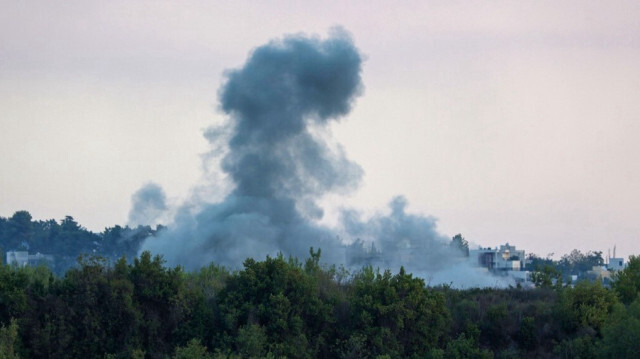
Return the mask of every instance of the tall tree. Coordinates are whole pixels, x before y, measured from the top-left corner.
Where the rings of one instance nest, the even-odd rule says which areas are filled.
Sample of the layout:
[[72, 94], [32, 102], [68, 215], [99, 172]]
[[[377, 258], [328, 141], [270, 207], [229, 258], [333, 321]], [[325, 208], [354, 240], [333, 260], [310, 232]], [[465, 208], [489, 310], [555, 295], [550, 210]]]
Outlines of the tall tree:
[[615, 307], [612, 314], [607, 319], [602, 330], [603, 335], [600, 355], [604, 358], [636, 358], [640, 352], [640, 302], [637, 298], [627, 307], [618, 303]]
[[631, 255], [627, 266], [626, 268], [615, 273], [613, 277], [614, 281], [612, 285], [622, 302], [626, 304], [629, 304], [637, 298], [640, 292], [640, 256]]
[[450, 247], [451, 247], [460, 251], [464, 256], [468, 257], [469, 255], [469, 248], [468, 243], [461, 234], [458, 234], [452, 237], [452, 241], [450, 243]]

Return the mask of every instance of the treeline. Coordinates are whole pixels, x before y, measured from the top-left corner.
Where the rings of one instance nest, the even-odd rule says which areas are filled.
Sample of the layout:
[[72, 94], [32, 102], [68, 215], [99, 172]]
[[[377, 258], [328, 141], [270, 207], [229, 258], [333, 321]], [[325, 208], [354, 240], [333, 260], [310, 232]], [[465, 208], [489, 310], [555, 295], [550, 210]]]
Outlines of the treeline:
[[351, 275], [341, 268], [320, 266], [320, 251], [312, 251], [304, 262], [282, 256], [261, 261], [247, 259], [242, 270], [231, 272], [213, 264], [196, 272], [166, 267], [161, 257], [153, 257], [147, 252], [129, 263], [123, 258], [113, 264], [99, 257], [83, 258], [62, 277], [55, 277], [47, 267], [0, 267], [0, 358], [237, 358], [510, 358], [633, 358], [640, 352], [640, 257], [632, 257], [629, 266], [619, 274], [611, 290], [596, 282], [583, 281], [574, 286], [558, 286], [528, 290], [519, 288], [458, 290], [447, 287], [428, 288], [423, 281], [402, 270], [396, 274], [367, 267]]
[[550, 274], [566, 283], [571, 282], [573, 275], [579, 280], [593, 280], [597, 279], [597, 275], [592, 271], [593, 267], [600, 267], [606, 265], [601, 251], [589, 251], [584, 253], [579, 250], [575, 249], [568, 254], [563, 255], [559, 260], [554, 260], [550, 258], [551, 255], [545, 258], [540, 257], [535, 254], [529, 254], [527, 257], [527, 270], [536, 271], [543, 271]]
[[[607, 287], [588, 275], [591, 267], [604, 264], [602, 253], [574, 251], [557, 261], [530, 255], [527, 263], [537, 288], [481, 289], [458, 290], [447, 286], [427, 288], [423, 280], [402, 271], [396, 274], [367, 267], [352, 274], [341, 268], [320, 265], [320, 252], [310, 251], [310, 257], [303, 262], [290, 258], [247, 259], [242, 270], [232, 271], [212, 264], [195, 272], [166, 267], [161, 257], [152, 257], [148, 252], [136, 257], [143, 239], [158, 233], [162, 228], [113, 226], [100, 233], [89, 232], [69, 216], [61, 220], [33, 221], [28, 211], [18, 211], [10, 218], [0, 218], [0, 246], [4, 250], [24, 250], [55, 255], [54, 265], [18, 268], [6, 265], [0, 266], [0, 358], [246, 358], [268, 357], [341, 358], [578, 358], [638, 357], [640, 353], [640, 258], [632, 256], [626, 269], [617, 273]], [[460, 234], [449, 245], [468, 254], [468, 244]], [[569, 285], [571, 275], [577, 275], [580, 280]]]
[[138, 254], [141, 243], [148, 237], [156, 235], [164, 227], [139, 226], [135, 228], [117, 226], [105, 228], [102, 233], [94, 233], [80, 226], [70, 215], [59, 221], [52, 219], [34, 221], [30, 213], [24, 210], [15, 212], [10, 218], [0, 217], [0, 252], [4, 256], [5, 251], [27, 251], [32, 254], [39, 253], [54, 256], [54, 262], [47, 265], [57, 274], [61, 275], [69, 268], [75, 265], [78, 256], [85, 254], [99, 255], [114, 261], [123, 255], [132, 258]]

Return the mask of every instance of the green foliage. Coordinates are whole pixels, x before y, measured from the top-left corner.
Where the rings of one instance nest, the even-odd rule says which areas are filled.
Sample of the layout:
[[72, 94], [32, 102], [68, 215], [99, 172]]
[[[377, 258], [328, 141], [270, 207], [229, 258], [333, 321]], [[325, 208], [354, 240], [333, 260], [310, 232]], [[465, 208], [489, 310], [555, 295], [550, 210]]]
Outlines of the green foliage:
[[488, 343], [491, 348], [495, 350], [505, 347], [509, 341], [508, 325], [509, 319], [509, 314], [505, 302], [491, 306], [488, 310], [481, 324], [482, 324], [481, 329], [484, 342]]
[[640, 293], [640, 256], [631, 255], [629, 258], [628, 266], [624, 269], [614, 274], [614, 281], [612, 285], [621, 301], [626, 304], [629, 304], [638, 298], [638, 294]]
[[177, 347], [174, 354], [172, 358], [175, 359], [207, 359], [214, 357], [207, 351], [207, 347], [202, 345], [199, 340], [194, 338], [188, 342], [187, 347]]
[[576, 338], [564, 340], [554, 348], [554, 352], [559, 358], [568, 359], [594, 359], [598, 357], [598, 351], [595, 339], [591, 335], [585, 334], [585, 335], [576, 337]]
[[208, 266], [204, 267], [195, 272], [187, 273], [188, 281], [194, 290], [198, 290], [209, 300], [215, 300], [218, 294], [225, 286], [232, 274], [225, 268], [212, 263]]
[[533, 253], [528, 253], [526, 259], [528, 267], [533, 270], [538, 270], [548, 265], [549, 266], [554, 266], [554, 260], [549, 257], [553, 254], [549, 254], [546, 258], [543, 258]]
[[15, 359], [20, 358], [16, 352], [18, 345], [19, 340], [18, 335], [18, 325], [16, 319], [11, 319], [9, 325], [5, 327], [3, 324], [0, 328], [0, 359]]
[[28, 277], [26, 271], [20, 268], [16, 268], [3, 264], [0, 268], [0, 324], [8, 324], [11, 318], [17, 318], [21, 316], [27, 308], [27, 299], [26, 290], [28, 283]]
[[574, 248], [569, 254], [563, 255], [558, 264], [558, 269], [562, 272], [568, 275], [573, 274], [581, 276], [592, 269], [595, 266], [600, 266], [604, 265], [604, 261], [601, 251], [591, 251], [584, 253]]
[[617, 300], [614, 293], [602, 286], [601, 282], [595, 282], [581, 281], [573, 288], [568, 287], [563, 290], [558, 305], [558, 316], [562, 321], [565, 330], [569, 333], [575, 333], [581, 328], [590, 328], [594, 330], [598, 333]]
[[[246, 350], [254, 354], [260, 347], [259, 343], [266, 342], [262, 352], [270, 352], [277, 356], [298, 357], [310, 357], [327, 347], [326, 340], [327, 334], [333, 330], [331, 326], [333, 321], [330, 303], [325, 303], [320, 299], [327, 293], [322, 293], [317, 278], [310, 269], [308, 262], [306, 273], [300, 264], [292, 260], [287, 261], [280, 256], [276, 258], [267, 257], [265, 261], [259, 262], [249, 259], [244, 263], [245, 269], [229, 279], [226, 286], [219, 294], [218, 308], [220, 321], [218, 325], [224, 329], [218, 338], [219, 343], [226, 346], [232, 343], [237, 349]], [[262, 340], [262, 333], [266, 333], [266, 341]]]
[[10, 218], [0, 217], [0, 247], [5, 251], [25, 251], [50, 255], [54, 256], [54, 262], [48, 264], [57, 275], [63, 275], [65, 271], [74, 266], [78, 256], [89, 253], [100, 255], [115, 261], [122, 255], [132, 258], [136, 256], [143, 240], [148, 237], [153, 236], [162, 229], [159, 225], [155, 230], [147, 226], [140, 226], [133, 228], [117, 226], [105, 229], [103, 233], [97, 234], [87, 230], [81, 226], [71, 216], [67, 216], [59, 222], [52, 219], [44, 221], [33, 221], [29, 211], [18, 211]]
[[602, 329], [603, 336], [599, 355], [603, 358], [636, 358], [640, 352], [640, 300], [637, 299], [627, 307], [621, 304], [616, 304], [611, 315], [607, 319]]
[[555, 283], [558, 277], [563, 278], [558, 283], [570, 281], [573, 275], [577, 276], [578, 280], [588, 279], [592, 281], [596, 279], [592, 271], [594, 267], [600, 267], [604, 266], [604, 259], [601, 251], [589, 251], [585, 253], [575, 249], [568, 254], [563, 255], [560, 260], [555, 261], [550, 258], [551, 254], [544, 259], [534, 254], [529, 254], [527, 257], [528, 266], [539, 277], [535, 279], [546, 287], [550, 287], [548, 284], [548, 276], [551, 276], [551, 280]]
[[469, 257], [469, 248], [468, 243], [461, 234], [458, 234], [453, 237], [452, 236], [452, 241], [450, 243], [450, 247], [455, 249], [461, 252], [465, 257]]
[[546, 265], [541, 268], [534, 270], [531, 274], [531, 280], [536, 287], [543, 288], [560, 288], [562, 285], [562, 274], [559, 270], [554, 267], [550, 265]]
[[239, 328], [237, 341], [238, 353], [244, 358], [260, 358], [264, 356], [267, 345], [267, 337], [264, 328], [256, 324], [250, 324]]
[[[117, 260], [96, 256], [84, 256], [62, 277], [55, 277], [48, 267], [16, 268], [0, 264], [0, 357], [49, 358], [263, 358], [512, 358], [561, 357], [565, 358], [632, 357], [640, 350], [640, 299], [634, 299], [627, 307], [616, 298], [637, 298], [634, 275], [637, 258], [633, 257], [628, 271], [622, 271], [613, 291], [598, 283], [580, 282], [574, 287], [553, 286], [554, 271], [540, 272], [547, 275], [539, 289], [476, 289], [459, 290], [448, 287], [427, 288], [423, 280], [401, 270], [396, 274], [367, 267], [351, 275], [346, 270], [321, 265], [321, 251], [311, 248], [309, 258], [302, 260], [280, 256], [259, 261], [247, 259], [242, 270], [231, 272], [214, 264], [188, 274], [180, 268], [167, 267], [163, 259], [146, 252], [128, 263], [124, 256]], [[66, 231], [82, 230], [72, 219], [67, 219]]]
[[106, 265], [106, 260], [99, 257], [84, 257], [79, 260], [79, 267], [68, 271], [64, 279], [56, 283], [54, 290], [55, 296], [50, 303], [55, 309], [51, 313], [41, 312], [39, 306], [35, 306], [38, 313], [48, 318], [43, 328], [33, 327], [46, 334], [33, 345], [34, 350], [44, 353], [48, 352], [77, 357], [98, 357], [105, 353], [119, 353], [126, 352], [127, 338], [131, 336], [136, 326], [136, 311], [133, 307], [131, 301], [133, 286], [112, 275], [113, 274]]
[[370, 267], [364, 269], [361, 273], [355, 276], [352, 282], [353, 290], [351, 305], [352, 310], [351, 321], [356, 333], [362, 333], [367, 339], [367, 347], [371, 356], [388, 354], [394, 357], [405, 357], [425, 355], [430, 348], [436, 347], [449, 324], [450, 317], [442, 294], [426, 289], [422, 279], [412, 277], [401, 268], [400, 273], [394, 276], [387, 270], [383, 274], [375, 273]]
[[171, 349], [175, 343], [173, 334], [188, 311], [187, 304], [184, 297], [184, 277], [180, 267], [170, 269], [164, 268], [164, 260], [159, 256], [152, 257], [149, 252], [143, 252], [140, 257], [135, 259], [133, 264], [130, 268], [129, 277], [134, 289], [132, 295], [132, 300], [135, 304], [141, 317], [138, 328], [138, 338], [143, 349], [152, 357], [159, 357]]
[[342, 358], [365, 358], [370, 357], [370, 352], [367, 346], [367, 338], [364, 334], [360, 333], [354, 333], [346, 340], [338, 343], [337, 357]]
[[[505, 289], [477, 289], [459, 290], [443, 287], [442, 291], [446, 296], [447, 305], [451, 310], [453, 322], [451, 326], [451, 341], [465, 333], [464, 339], [470, 338], [472, 333], [468, 328], [473, 327], [480, 328], [478, 345], [479, 349], [489, 349], [493, 351], [496, 357], [534, 357], [543, 356], [554, 348], [553, 340], [558, 338], [559, 324], [554, 315], [554, 305], [557, 301], [558, 291], [536, 288], [538, 289], [524, 290], [515, 288]], [[528, 346], [526, 338], [536, 343], [533, 347]]]
[[490, 351], [479, 347], [479, 340], [480, 330], [473, 324], [468, 323], [466, 330], [453, 340], [449, 341], [446, 346], [446, 350], [444, 352], [443, 358], [448, 359], [479, 358], [493, 358], [493, 353]]
[[519, 330], [516, 338], [519, 345], [522, 349], [529, 351], [535, 349], [538, 343], [536, 332], [536, 328], [535, 319], [532, 317], [524, 317], [520, 322]]
[[136, 349], [132, 351], [131, 358], [134, 359], [145, 359], [146, 355], [146, 353], [144, 350], [140, 349]]
[[5, 240], [3, 245], [7, 250], [11, 250], [15, 249], [20, 250], [25, 250], [29, 248], [32, 243], [33, 233], [33, 226], [31, 220], [32, 218], [29, 212], [25, 211], [17, 211], [5, 224], [2, 233]]
[[481, 358], [493, 358], [493, 353], [487, 350], [479, 348], [477, 343], [471, 338], [466, 337], [465, 333], [463, 333], [455, 339], [451, 341], [447, 344], [445, 352], [443, 357], [447, 359]]

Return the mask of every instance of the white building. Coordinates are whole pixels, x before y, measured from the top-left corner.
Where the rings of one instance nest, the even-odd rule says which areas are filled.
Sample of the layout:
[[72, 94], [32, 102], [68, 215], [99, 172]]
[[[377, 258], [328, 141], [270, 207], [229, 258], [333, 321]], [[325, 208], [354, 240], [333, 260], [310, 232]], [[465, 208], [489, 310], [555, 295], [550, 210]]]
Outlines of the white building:
[[507, 243], [497, 248], [484, 248], [474, 249], [469, 251], [469, 259], [473, 265], [481, 266], [493, 271], [520, 271], [525, 269], [525, 250], [516, 250], [515, 246], [511, 246]]
[[29, 265], [38, 265], [46, 261], [51, 263], [53, 260], [53, 256], [44, 254], [38, 253], [31, 255], [26, 251], [7, 251], [6, 254], [6, 264], [11, 265], [22, 267]]
[[615, 271], [624, 269], [625, 267], [624, 259], [622, 258], [609, 258], [607, 266], [608, 271]]
[[22, 267], [26, 266], [28, 263], [28, 252], [26, 251], [9, 251], [7, 252], [6, 253], [6, 264], [9, 265], [13, 265], [17, 266]]

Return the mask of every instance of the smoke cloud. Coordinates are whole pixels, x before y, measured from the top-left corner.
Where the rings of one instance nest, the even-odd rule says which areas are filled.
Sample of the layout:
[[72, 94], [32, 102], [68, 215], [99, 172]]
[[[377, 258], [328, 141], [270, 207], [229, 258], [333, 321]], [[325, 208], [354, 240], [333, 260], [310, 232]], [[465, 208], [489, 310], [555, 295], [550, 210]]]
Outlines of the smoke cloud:
[[[356, 211], [348, 209], [343, 210], [341, 224], [335, 229], [317, 224], [324, 212], [317, 204], [317, 200], [327, 193], [347, 193], [357, 188], [364, 172], [358, 165], [347, 158], [342, 148], [322, 135], [326, 126], [348, 114], [356, 97], [362, 93], [361, 72], [362, 57], [345, 31], [336, 29], [325, 39], [300, 35], [289, 36], [254, 49], [243, 67], [226, 72], [226, 79], [219, 92], [220, 109], [228, 116], [228, 123], [222, 127], [211, 129], [205, 135], [214, 150], [210, 155], [220, 154], [220, 167], [235, 186], [223, 200], [211, 204], [198, 197], [178, 210], [173, 222], [159, 237], [147, 240], [141, 249], [164, 255], [169, 264], [195, 268], [212, 262], [236, 268], [249, 256], [258, 259], [279, 253], [305, 258], [311, 247], [322, 248], [322, 260], [329, 263], [358, 267], [365, 264], [394, 269], [403, 264], [409, 271], [432, 273], [452, 264], [452, 258], [461, 258], [446, 245], [448, 239], [437, 233], [434, 219], [405, 213], [406, 200], [400, 196], [391, 202], [391, 213], [362, 220]], [[451, 282], [444, 277], [440, 282]]]
[[157, 224], [168, 208], [166, 201], [166, 196], [162, 188], [157, 183], [147, 183], [134, 193], [131, 198], [132, 206], [129, 213], [128, 224], [133, 226], [142, 225], [148, 225]]

